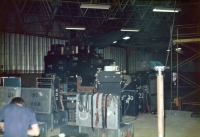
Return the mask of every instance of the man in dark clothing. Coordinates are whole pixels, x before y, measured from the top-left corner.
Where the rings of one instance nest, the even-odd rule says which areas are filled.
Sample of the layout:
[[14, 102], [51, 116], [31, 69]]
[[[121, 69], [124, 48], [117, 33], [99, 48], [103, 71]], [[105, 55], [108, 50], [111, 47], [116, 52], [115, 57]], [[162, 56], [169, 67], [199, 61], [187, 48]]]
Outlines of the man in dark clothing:
[[15, 97], [17, 98], [13, 98], [10, 104], [4, 107], [0, 112], [0, 121], [4, 120], [4, 123], [1, 122], [0, 125], [0, 129], [1, 127], [4, 131], [4, 137], [27, 137], [28, 135], [33, 136], [38, 136], [40, 133], [39, 126], [38, 126], [34, 111], [31, 109], [27, 107], [25, 107], [25, 103], [23, 99], [19, 97]]

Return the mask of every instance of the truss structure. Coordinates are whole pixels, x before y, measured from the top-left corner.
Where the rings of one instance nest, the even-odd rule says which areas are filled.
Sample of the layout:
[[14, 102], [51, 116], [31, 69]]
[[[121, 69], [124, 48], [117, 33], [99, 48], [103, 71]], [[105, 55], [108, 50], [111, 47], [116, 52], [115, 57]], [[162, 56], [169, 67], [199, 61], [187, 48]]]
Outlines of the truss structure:
[[[175, 23], [187, 23], [193, 20], [186, 14], [191, 14], [191, 12], [195, 10], [195, 5], [199, 4], [198, 0], [179, 1], [175, 2], [174, 0], [159, 1], [151, 0], [145, 1], [147, 0], [87, 0], [83, 1], [75, 0], [9, 0], [1, 0], [0, 9], [1, 14], [0, 23], [0, 31], [5, 32], [9, 32], [18, 33], [41, 36], [58, 38], [63, 39], [68, 39], [73, 36], [73, 32], [65, 31], [65, 26], [82, 26], [86, 27], [86, 31], [78, 31], [74, 32], [74, 37], [90, 37], [110, 33], [114, 31], [118, 31], [122, 28], [127, 27], [131, 27], [138, 28], [142, 31], [138, 34], [133, 33], [131, 42], [146, 43], [157, 43], [164, 40], [168, 40], [169, 34], [169, 29], [175, 17]], [[152, 12], [154, 7], [181, 7], [183, 11], [175, 15], [172, 13], [164, 13], [162, 12], [158, 13]], [[111, 8], [107, 10], [97, 9], [81, 9], [80, 6], [83, 3], [88, 3], [107, 4], [111, 5]], [[189, 11], [190, 13], [185, 12]]]
[[[200, 55], [200, 49], [198, 48], [200, 43], [200, 33], [199, 28], [200, 30], [200, 26], [199, 24], [191, 25], [176, 26], [176, 39], [173, 40], [173, 45], [171, 48], [171, 72], [173, 73], [174, 71], [174, 69], [177, 75], [176, 90], [177, 91], [174, 91], [171, 83], [171, 100], [175, 99], [174, 100], [174, 102], [172, 102], [171, 107], [173, 106], [173, 103], [175, 103], [179, 110], [183, 110], [187, 111], [192, 109], [195, 106], [200, 106], [200, 100], [195, 100], [193, 99], [188, 101], [188, 97], [189, 98], [192, 96], [199, 96], [200, 92], [200, 82], [199, 84], [197, 80], [196, 82], [180, 74], [179, 71], [180, 68], [194, 60], [199, 59]], [[179, 82], [180, 80], [195, 88], [193, 91], [187, 91], [190, 93], [188, 93], [183, 96], [180, 95], [179, 86]], [[180, 48], [184, 48], [185, 52], [190, 52], [188, 57], [186, 59], [182, 60], [179, 59], [180, 54], [184, 54], [184, 50], [182, 53]], [[177, 50], [177, 49], [180, 49], [179, 53]], [[176, 52], [176, 54], [172, 54], [174, 53], [175, 50]], [[171, 74], [171, 79], [172, 77], [173, 74]]]

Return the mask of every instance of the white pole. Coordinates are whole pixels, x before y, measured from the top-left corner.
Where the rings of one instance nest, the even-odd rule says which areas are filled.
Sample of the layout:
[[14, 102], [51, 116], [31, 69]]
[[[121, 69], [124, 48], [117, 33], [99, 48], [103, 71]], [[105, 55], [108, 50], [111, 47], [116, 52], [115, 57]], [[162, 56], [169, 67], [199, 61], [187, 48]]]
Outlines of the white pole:
[[164, 67], [162, 66], [156, 66], [155, 69], [156, 70], [158, 71], [157, 78], [157, 108], [158, 124], [158, 137], [164, 137], [164, 102], [163, 83], [164, 83], [163, 78], [162, 71], [164, 71]]

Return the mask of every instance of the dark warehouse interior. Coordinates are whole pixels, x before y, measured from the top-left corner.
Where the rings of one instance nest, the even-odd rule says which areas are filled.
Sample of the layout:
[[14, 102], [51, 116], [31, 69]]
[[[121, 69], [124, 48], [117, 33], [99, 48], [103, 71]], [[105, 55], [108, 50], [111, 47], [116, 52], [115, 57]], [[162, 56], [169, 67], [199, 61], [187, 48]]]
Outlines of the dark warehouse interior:
[[[6, 105], [8, 105], [13, 97], [22, 97], [25, 101], [27, 106], [34, 110], [40, 129], [40, 137], [138, 137], [152, 137], [157, 135], [161, 137], [199, 137], [200, 107], [200, 0], [0, 0], [0, 7], [0, 110]], [[1, 137], [4, 133], [0, 130]]]

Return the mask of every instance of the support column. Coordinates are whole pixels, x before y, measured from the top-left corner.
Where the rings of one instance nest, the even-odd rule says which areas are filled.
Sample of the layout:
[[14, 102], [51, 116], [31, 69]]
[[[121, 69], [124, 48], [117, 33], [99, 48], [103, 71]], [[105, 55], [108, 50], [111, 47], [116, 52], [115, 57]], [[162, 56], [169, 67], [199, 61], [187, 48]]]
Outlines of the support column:
[[157, 109], [158, 125], [158, 137], [164, 137], [164, 88], [163, 83], [164, 83], [163, 79], [162, 70], [163, 72], [165, 67], [163, 66], [155, 66], [154, 68], [157, 72], [158, 70], [157, 77]]

